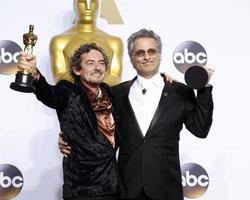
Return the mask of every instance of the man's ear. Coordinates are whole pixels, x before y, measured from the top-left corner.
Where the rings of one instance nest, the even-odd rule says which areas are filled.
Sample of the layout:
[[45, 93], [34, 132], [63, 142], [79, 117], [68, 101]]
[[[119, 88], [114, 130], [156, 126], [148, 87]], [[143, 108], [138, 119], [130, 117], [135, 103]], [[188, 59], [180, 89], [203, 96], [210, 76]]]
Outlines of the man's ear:
[[131, 56], [130, 59], [131, 64], [133, 64], [133, 58]]
[[130, 62], [132, 65], [135, 70], [135, 66], [133, 62], [133, 58], [131, 56], [130, 58]]
[[73, 65], [72, 69], [75, 74], [79, 76], [80, 76], [80, 69], [78, 67], [74, 66]]

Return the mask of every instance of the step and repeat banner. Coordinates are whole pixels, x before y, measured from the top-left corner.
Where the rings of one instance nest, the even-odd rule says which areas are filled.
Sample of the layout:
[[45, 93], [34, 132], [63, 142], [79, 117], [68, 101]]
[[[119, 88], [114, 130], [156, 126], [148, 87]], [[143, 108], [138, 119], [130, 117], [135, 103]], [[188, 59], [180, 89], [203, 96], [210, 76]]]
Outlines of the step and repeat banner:
[[[180, 146], [180, 156], [182, 172], [182, 182], [185, 199], [216, 200], [245, 200], [250, 199], [249, 183], [250, 177], [248, 172], [250, 168], [250, 132], [249, 128], [250, 98], [250, 68], [248, 60], [250, 53], [250, 0], [211, 0], [207, 1], [189, 0], [164, 0], [132, 0], [100, 0], [96, 21], [96, 26], [105, 33], [121, 38], [123, 44], [122, 71], [121, 80], [125, 81], [133, 78], [136, 74], [131, 64], [127, 53], [126, 44], [129, 35], [142, 28], [152, 29], [161, 36], [163, 43], [162, 61], [160, 70], [169, 74], [179, 81], [185, 83], [184, 71], [194, 65], [206, 65], [216, 70], [209, 81], [213, 85], [214, 111], [213, 124], [207, 139], [197, 139], [184, 128], [181, 133]], [[24, 48], [23, 39], [23, 34], [28, 32], [30, 23], [34, 25], [34, 32], [38, 37], [34, 50], [38, 63], [38, 67], [50, 83], [54, 85], [55, 81], [50, 61], [49, 49], [51, 38], [64, 32], [74, 26], [75, 16], [73, 5], [73, 0], [13, 0], [1, 2], [0, 11], [1, 20], [0, 43], [0, 200], [7, 200], [57, 200], [62, 199], [62, 157], [57, 146], [57, 142], [60, 129], [55, 111], [38, 102], [32, 93], [22, 93], [11, 90], [9, 86], [15, 79], [17, 57], [20, 50]]]

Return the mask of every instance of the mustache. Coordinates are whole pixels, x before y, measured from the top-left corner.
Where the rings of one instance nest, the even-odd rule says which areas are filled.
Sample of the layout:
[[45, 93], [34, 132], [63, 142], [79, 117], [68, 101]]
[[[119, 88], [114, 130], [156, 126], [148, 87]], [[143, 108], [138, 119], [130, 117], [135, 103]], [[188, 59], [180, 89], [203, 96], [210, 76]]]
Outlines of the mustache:
[[102, 75], [104, 74], [104, 71], [102, 70], [96, 70], [92, 72], [91, 75], [97, 75], [95, 74]]

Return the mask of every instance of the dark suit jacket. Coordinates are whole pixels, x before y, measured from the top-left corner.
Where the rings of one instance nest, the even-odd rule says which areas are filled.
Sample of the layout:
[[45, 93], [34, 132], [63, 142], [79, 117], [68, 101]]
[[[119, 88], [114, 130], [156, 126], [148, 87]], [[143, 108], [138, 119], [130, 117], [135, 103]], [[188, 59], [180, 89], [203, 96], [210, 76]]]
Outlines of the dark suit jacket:
[[129, 89], [135, 79], [131, 81], [125, 82], [113, 87], [112, 91], [115, 96], [117, 106], [119, 111], [121, 140], [118, 162], [120, 175], [122, 185], [121, 198], [134, 198], [141, 192], [142, 188], [149, 197], [159, 200], [183, 200], [183, 195], [179, 157], [179, 135], [184, 123], [191, 133], [200, 138], [205, 138], [209, 131], [212, 121], [213, 104], [211, 92], [212, 86], [198, 90], [197, 99], [193, 90], [183, 84], [176, 82], [171, 84], [166, 81], [159, 104], [150, 126], [145, 136], [143, 136], [128, 98]]

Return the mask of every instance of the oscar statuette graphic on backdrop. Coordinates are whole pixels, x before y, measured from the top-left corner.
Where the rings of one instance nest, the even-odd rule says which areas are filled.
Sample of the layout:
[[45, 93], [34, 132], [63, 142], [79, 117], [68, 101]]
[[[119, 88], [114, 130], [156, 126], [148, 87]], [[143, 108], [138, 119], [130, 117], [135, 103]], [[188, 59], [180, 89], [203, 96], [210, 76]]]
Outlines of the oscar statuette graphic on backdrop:
[[[97, 27], [96, 23], [98, 16], [100, 0], [74, 0], [73, 7], [74, 12], [75, 16], [75, 20], [72, 26], [67, 30], [57, 35], [53, 36], [50, 42], [50, 54], [51, 66], [54, 77], [56, 82], [60, 80], [64, 80], [73, 81], [69, 73], [68, 74], [70, 60], [73, 53], [79, 48], [80, 44], [95, 43], [103, 49], [109, 58], [109, 65], [106, 77], [105, 77], [104, 81], [110, 85], [115, 85], [121, 82], [122, 69], [122, 65], [123, 45], [122, 39], [118, 37], [105, 32]], [[102, 8], [103, 12], [101, 13], [102, 17], [106, 17], [113, 22], [117, 22], [116, 17], [113, 17], [118, 15], [114, 0], [101, 0]], [[110, 12], [114, 16], [110, 18]], [[108, 10], [107, 11], [108, 7], [114, 10]], [[112, 12], [115, 11], [116, 15]], [[107, 12], [109, 14], [107, 17]]]
[[[33, 81], [34, 79], [30, 73], [29, 73], [25, 70], [21, 71], [17, 71], [15, 79], [15, 82], [13, 82], [10, 84], [10, 88], [16, 91], [27, 93], [31, 93], [35, 90], [33, 85]], [[34, 27], [34, 25], [30, 25], [29, 28], [29, 33], [25, 33], [23, 36], [23, 42], [25, 46], [24, 48], [24, 52], [31, 55], [33, 51], [33, 47], [35, 46], [37, 40], [37, 36], [33, 33]]]

